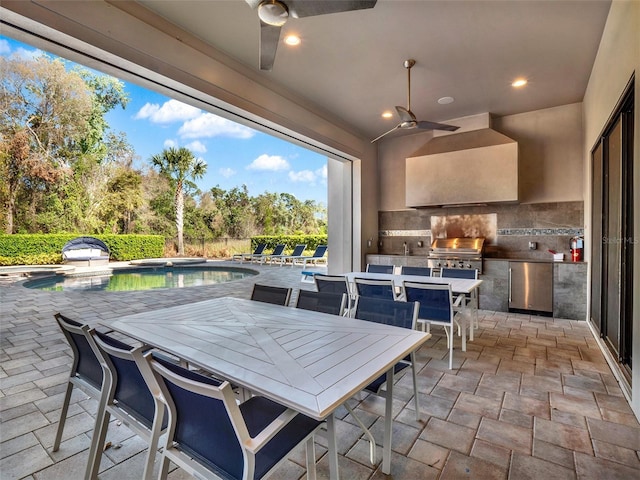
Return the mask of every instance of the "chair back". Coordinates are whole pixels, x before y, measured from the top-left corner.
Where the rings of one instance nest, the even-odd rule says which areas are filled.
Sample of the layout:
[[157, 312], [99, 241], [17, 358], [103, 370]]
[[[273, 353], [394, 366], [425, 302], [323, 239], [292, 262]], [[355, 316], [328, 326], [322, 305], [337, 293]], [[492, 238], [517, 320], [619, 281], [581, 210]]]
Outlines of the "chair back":
[[453, 324], [453, 319], [454, 313], [451, 286], [448, 284], [431, 284], [405, 281], [403, 284], [405, 296], [407, 302], [419, 302], [420, 305], [418, 318], [422, 320], [429, 320], [442, 323]]
[[316, 273], [314, 276], [314, 281], [318, 292], [349, 294], [349, 287], [347, 278], [345, 276], [320, 274]]
[[[147, 353], [144, 357], [153, 373], [149, 383], [156, 397], [166, 405], [169, 411], [170, 424], [165, 440], [159, 478], [166, 478], [170, 460], [191, 472], [199, 473], [198, 478], [245, 479], [259, 479], [269, 475], [292, 450], [303, 441], [307, 441], [307, 447], [313, 447], [313, 434], [322, 423], [289, 410], [284, 406], [258, 395], [238, 404], [234, 391], [230, 383], [205, 376]], [[312, 448], [306, 454], [309, 478], [315, 478], [315, 456]], [[211, 472], [213, 476], [203, 471], [203, 467]]]
[[419, 302], [405, 302], [369, 297], [358, 297], [355, 308], [355, 318], [368, 321], [410, 329], [415, 329], [419, 308]]
[[252, 300], [279, 305], [288, 306], [292, 292], [291, 288], [271, 286], [259, 284], [255, 283], [251, 296], [251, 300]]
[[290, 256], [292, 257], [297, 256], [301, 256], [304, 251], [306, 248], [306, 244], [300, 244], [296, 245], [291, 255]]
[[320, 245], [318, 246], [317, 246], [312, 258], [323, 258], [329, 246], [325, 245]]
[[446, 268], [441, 268], [441, 277], [453, 278], [474, 279], [478, 279], [478, 269], [468, 269]]
[[401, 274], [404, 275], [427, 276], [432, 276], [432, 269], [429, 267], [404, 266], [403, 266], [401, 268]]
[[395, 300], [395, 292], [393, 282], [390, 280], [378, 280], [372, 279], [354, 278], [355, 285], [357, 294], [360, 296], [383, 298], [391, 300]]
[[134, 347], [98, 331], [93, 332], [96, 344], [102, 353], [102, 357], [112, 377], [112, 398], [117, 401], [117, 406], [151, 431], [155, 412], [155, 402], [135, 360], [135, 355], [142, 355], [143, 347]]
[[267, 244], [265, 243], [258, 243], [253, 253], [254, 255], [258, 255], [263, 253], [265, 249]]
[[394, 270], [394, 266], [392, 265], [367, 264], [366, 272], [377, 273], [393, 274]]
[[175, 425], [174, 437], [170, 440], [178, 443], [181, 449], [206, 465], [222, 478], [242, 478], [244, 466], [243, 453], [232, 422], [226, 408], [225, 402], [234, 410], [238, 410], [229, 403], [229, 393], [234, 404], [236, 404], [230, 384], [194, 372], [160, 358], [146, 356], [165, 399], [171, 399], [167, 404], [171, 420]]
[[271, 255], [276, 256], [284, 255], [283, 254], [284, 250], [286, 245], [284, 244], [277, 244], [274, 249]]
[[88, 325], [84, 325], [69, 318], [57, 312], [54, 316], [73, 352], [73, 362], [70, 376], [78, 378], [98, 390], [101, 389], [103, 381], [103, 370], [98, 357], [99, 353], [91, 335], [91, 329]]
[[345, 307], [347, 295], [338, 293], [319, 292], [304, 290], [300, 290], [298, 296], [295, 307], [298, 308], [337, 315], [343, 315]]

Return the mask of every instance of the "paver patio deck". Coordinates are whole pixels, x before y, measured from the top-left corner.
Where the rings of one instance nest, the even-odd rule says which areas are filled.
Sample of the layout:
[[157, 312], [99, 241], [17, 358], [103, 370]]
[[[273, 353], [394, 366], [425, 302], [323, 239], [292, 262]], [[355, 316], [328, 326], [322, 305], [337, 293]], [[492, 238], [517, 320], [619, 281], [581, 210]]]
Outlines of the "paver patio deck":
[[[640, 479], [640, 427], [585, 322], [481, 310], [479, 330], [465, 352], [461, 352], [457, 337], [453, 370], [448, 370], [446, 340], [437, 328], [432, 329], [433, 337], [418, 353], [421, 421], [416, 422], [411, 400], [413, 392], [410, 376], [399, 379], [395, 392], [392, 476], [395, 480], [436, 479], [580, 479]], [[138, 292], [51, 292], [26, 289], [19, 283], [0, 284], [0, 479], [82, 479], [97, 405], [78, 390], [74, 393], [60, 451], [51, 452], [71, 360], [70, 351], [52, 315], [58, 311], [81, 322], [106, 324], [122, 315], [222, 296], [249, 297], [254, 282], [313, 290], [312, 284], [300, 283], [300, 269], [250, 265], [261, 275], [238, 281], [212, 286]], [[125, 427], [114, 421], [110, 426], [100, 474], [101, 479], [136, 479], [141, 477], [145, 444]], [[342, 408], [338, 413], [339, 459], [342, 478], [349, 480], [383, 479], [387, 477], [368, 463], [368, 445], [355, 421]], [[363, 395], [350, 402], [380, 442], [383, 428], [383, 398]], [[295, 453], [271, 478], [292, 479], [305, 478], [303, 450]], [[318, 438], [318, 479], [328, 478], [325, 440]], [[169, 479], [189, 478], [181, 469], [172, 470]], [[219, 265], [239, 265], [233, 262], [215, 262]]]

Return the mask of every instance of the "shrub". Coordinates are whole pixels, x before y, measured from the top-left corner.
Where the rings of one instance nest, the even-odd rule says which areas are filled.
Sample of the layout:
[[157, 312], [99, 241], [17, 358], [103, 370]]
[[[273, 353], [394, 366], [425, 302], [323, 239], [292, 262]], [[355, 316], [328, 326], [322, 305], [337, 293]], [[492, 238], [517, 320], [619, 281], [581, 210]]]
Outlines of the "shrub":
[[258, 243], [263, 242], [267, 244], [266, 250], [272, 250], [278, 244], [286, 244], [285, 251], [287, 253], [291, 253], [297, 244], [306, 244], [307, 246], [305, 252], [312, 252], [310, 254], [320, 245], [327, 245], [328, 238], [327, 235], [309, 235], [302, 234], [298, 235], [282, 235], [268, 236], [264, 235], [251, 237], [251, 249], [254, 250]]
[[[83, 234], [16, 234], [14, 235], [0, 235], [0, 265], [24, 265], [57, 264], [62, 262], [61, 251], [66, 242]], [[136, 259], [162, 257], [164, 247], [164, 237], [159, 235], [91, 235], [101, 240], [109, 247], [111, 260], [124, 261]]]

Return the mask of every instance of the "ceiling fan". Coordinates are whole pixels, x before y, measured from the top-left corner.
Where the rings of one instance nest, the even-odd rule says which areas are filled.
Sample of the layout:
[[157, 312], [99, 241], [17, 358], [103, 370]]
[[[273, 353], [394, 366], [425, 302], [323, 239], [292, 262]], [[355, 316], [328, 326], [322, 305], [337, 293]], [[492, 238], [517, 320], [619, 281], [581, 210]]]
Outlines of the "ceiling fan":
[[286, 23], [289, 17], [300, 18], [363, 9], [373, 8], [378, 0], [286, 0], [245, 0], [251, 7], [258, 10], [258, 16], [260, 20], [260, 70], [272, 70], [282, 26]]
[[407, 130], [412, 129], [438, 130], [455, 131], [460, 127], [428, 121], [418, 121], [411, 109], [411, 68], [415, 65], [416, 61], [413, 59], [404, 60], [403, 66], [407, 69], [408, 83], [407, 104], [407, 108], [400, 106], [394, 106], [397, 112], [401, 122], [393, 128], [371, 141], [373, 143], [390, 133], [396, 130], [401, 129]]

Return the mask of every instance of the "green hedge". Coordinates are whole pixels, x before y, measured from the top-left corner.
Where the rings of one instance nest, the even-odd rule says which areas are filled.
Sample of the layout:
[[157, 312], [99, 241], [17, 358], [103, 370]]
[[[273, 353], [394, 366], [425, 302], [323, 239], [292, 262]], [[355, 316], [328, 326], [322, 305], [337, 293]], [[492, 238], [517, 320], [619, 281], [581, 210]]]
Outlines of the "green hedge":
[[[23, 265], [54, 264], [62, 262], [61, 251], [66, 242], [83, 235], [79, 234], [69, 234], [17, 235], [0, 235], [0, 265]], [[164, 250], [164, 237], [159, 235], [90, 235], [103, 241], [109, 247], [111, 260], [122, 261], [137, 259], [162, 257]]]
[[323, 235], [286, 235], [268, 236], [264, 235], [260, 236], [255, 236], [251, 238], [251, 248], [254, 249], [258, 244], [263, 242], [267, 244], [265, 251], [269, 252], [273, 250], [277, 244], [286, 244], [285, 253], [291, 253], [296, 245], [301, 244], [307, 244], [307, 247], [304, 254], [312, 255], [318, 245], [327, 245], [328, 238], [326, 234]]

